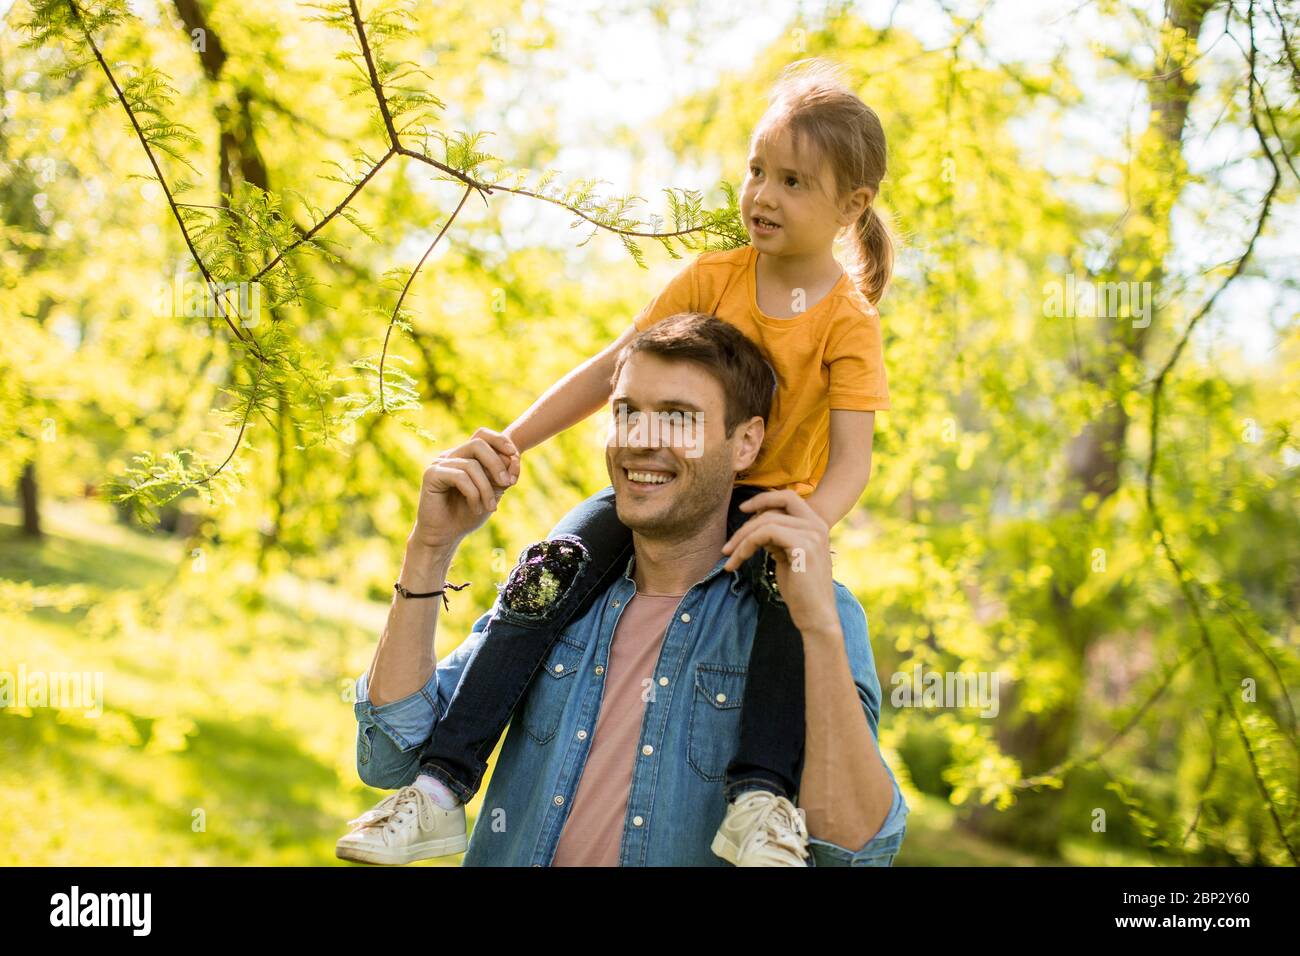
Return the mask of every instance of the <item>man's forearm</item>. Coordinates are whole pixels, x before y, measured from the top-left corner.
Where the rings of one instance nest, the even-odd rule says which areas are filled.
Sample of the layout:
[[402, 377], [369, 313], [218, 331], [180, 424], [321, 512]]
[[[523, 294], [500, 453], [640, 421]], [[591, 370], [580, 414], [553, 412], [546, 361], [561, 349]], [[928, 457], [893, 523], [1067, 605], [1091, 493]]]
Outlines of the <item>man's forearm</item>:
[[893, 784], [879, 754], [851, 674], [841, 629], [837, 625], [832, 631], [804, 632], [806, 704], [805, 758], [798, 804], [804, 809], [810, 836], [852, 849], [861, 848], [876, 835], [889, 812], [893, 798]]
[[[369, 701], [377, 706], [401, 699], [421, 689], [432, 675], [437, 663], [435, 643], [441, 598], [410, 599], [394, 593], [387, 621], [371, 666], [368, 679]], [[419, 593], [438, 590], [444, 586], [455, 548], [437, 549], [417, 544], [408, 539], [403, 563], [398, 581], [406, 589]]]

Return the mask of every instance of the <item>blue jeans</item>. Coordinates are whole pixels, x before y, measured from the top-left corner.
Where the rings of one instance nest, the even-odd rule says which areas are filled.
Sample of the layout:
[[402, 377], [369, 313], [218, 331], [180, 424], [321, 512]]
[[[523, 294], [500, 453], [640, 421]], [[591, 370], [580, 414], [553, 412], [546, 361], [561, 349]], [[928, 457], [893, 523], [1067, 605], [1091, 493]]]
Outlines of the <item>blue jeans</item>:
[[[529, 546], [508, 579], [495, 614], [487, 621], [481, 645], [468, 664], [455, 692], [421, 752], [420, 772], [433, 775], [467, 803], [480, 787], [488, 758], [554, 640], [624, 573], [633, 553], [632, 532], [618, 519], [611, 485], [576, 506], [556, 527], [548, 540]], [[739, 745], [726, 771], [724, 794], [728, 802], [744, 790], [765, 789], [795, 800], [802, 769], [804, 737], [804, 663], [802, 639], [775, 584], [775, 560], [761, 548], [744, 564], [744, 573], [760, 606], [743, 697]], [[728, 510], [727, 535], [733, 534], [751, 515], [738, 509], [741, 502], [766, 489], [748, 485], [736, 485]]]

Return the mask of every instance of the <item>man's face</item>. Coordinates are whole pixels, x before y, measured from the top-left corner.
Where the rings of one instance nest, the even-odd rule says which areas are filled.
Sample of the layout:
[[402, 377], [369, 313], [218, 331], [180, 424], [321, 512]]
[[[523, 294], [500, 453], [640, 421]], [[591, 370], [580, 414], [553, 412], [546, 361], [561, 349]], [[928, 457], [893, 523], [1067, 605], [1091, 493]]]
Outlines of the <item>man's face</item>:
[[693, 362], [670, 360], [648, 353], [634, 353], [623, 365], [611, 396], [606, 462], [615, 494], [618, 517], [628, 528], [652, 538], [684, 538], [696, 533], [728, 505], [736, 472], [750, 466], [762, 443], [763, 427], [761, 417], [738, 425], [729, 440], [725, 435], [725, 400], [721, 384], [713, 375]]
[[832, 194], [833, 178], [828, 167], [805, 136], [800, 142], [801, 149], [796, 151], [792, 132], [786, 127], [777, 128], [765, 123], [756, 130], [750, 150], [747, 175], [742, 188], [741, 201], [742, 217], [752, 243], [759, 252], [777, 256], [802, 256], [819, 254], [829, 248], [846, 221]]

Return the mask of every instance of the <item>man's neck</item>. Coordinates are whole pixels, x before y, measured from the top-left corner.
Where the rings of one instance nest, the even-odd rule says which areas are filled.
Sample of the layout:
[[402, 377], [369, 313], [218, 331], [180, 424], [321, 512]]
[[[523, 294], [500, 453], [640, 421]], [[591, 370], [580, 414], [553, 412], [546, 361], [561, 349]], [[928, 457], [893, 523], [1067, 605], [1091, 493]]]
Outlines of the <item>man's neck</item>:
[[653, 595], [683, 595], [710, 571], [722, 556], [721, 549], [726, 540], [726, 514], [720, 512], [702, 528], [685, 539], [648, 538], [637, 531], [633, 533], [635, 559], [633, 577], [638, 593]]

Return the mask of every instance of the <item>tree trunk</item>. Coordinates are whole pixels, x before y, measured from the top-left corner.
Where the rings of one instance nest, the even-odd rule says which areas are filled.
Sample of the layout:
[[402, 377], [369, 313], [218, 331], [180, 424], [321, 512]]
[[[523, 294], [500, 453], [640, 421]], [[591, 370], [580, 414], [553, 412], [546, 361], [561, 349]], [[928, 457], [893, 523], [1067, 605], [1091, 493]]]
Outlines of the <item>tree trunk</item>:
[[28, 537], [41, 537], [43, 533], [40, 519], [37, 482], [34, 461], [29, 461], [23, 466], [19, 483], [19, 494], [22, 511], [22, 533]]

